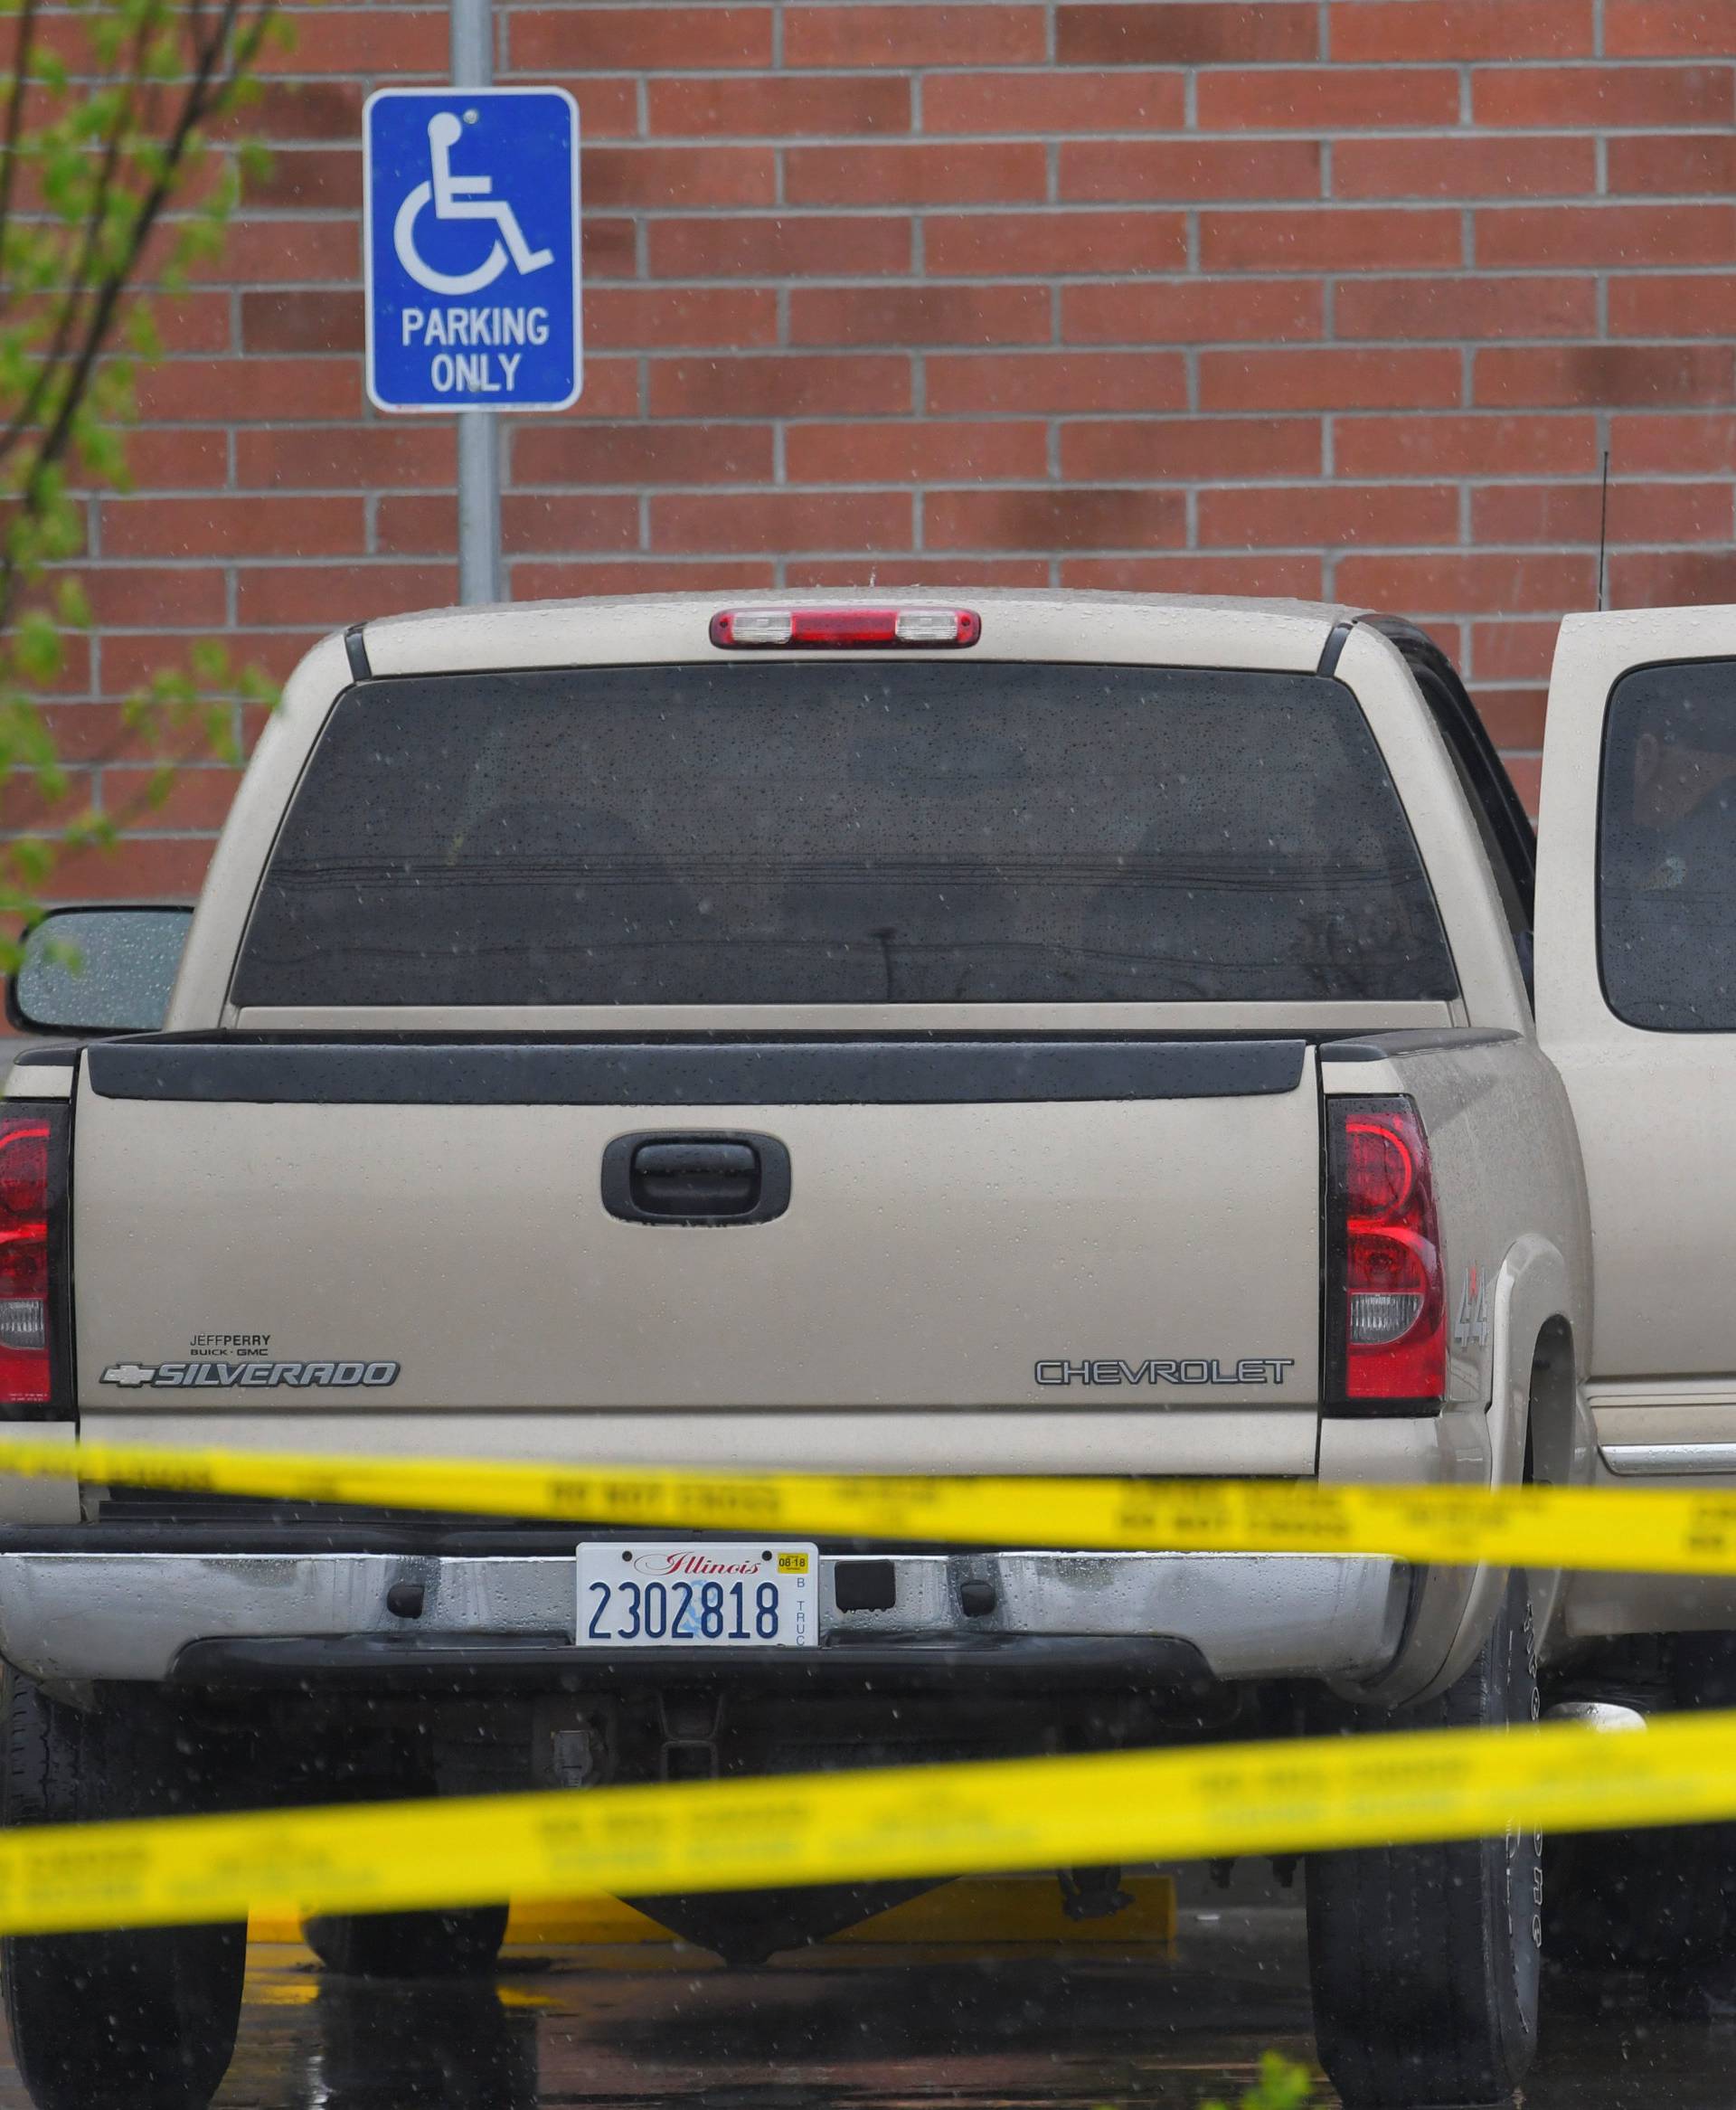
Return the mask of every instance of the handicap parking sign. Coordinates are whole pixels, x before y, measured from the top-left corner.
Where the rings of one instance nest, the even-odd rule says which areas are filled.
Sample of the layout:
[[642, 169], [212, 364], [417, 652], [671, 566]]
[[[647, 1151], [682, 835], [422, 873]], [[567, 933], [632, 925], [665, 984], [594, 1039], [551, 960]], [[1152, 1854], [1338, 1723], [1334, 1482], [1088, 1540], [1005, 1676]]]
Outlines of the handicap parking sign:
[[364, 220], [368, 396], [382, 411], [418, 412], [560, 410], [577, 400], [581, 386], [579, 246], [579, 116], [572, 97], [562, 89], [380, 90], [368, 99], [364, 115]]

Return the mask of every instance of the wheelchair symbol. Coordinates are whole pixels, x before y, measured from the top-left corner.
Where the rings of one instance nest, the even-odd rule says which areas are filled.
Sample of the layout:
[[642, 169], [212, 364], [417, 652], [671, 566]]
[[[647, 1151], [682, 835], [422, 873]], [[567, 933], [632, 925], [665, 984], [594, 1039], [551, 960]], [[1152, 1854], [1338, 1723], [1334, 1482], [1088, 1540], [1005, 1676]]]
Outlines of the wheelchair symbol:
[[[408, 274], [429, 291], [455, 297], [474, 293], [492, 284], [506, 268], [509, 258], [522, 275], [538, 270], [555, 260], [552, 249], [531, 250], [511, 204], [493, 197], [492, 177], [454, 175], [450, 165], [451, 151], [463, 134], [460, 119], [448, 111], [440, 111], [427, 125], [432, 178], [415, 186], [403, 200], [394, 221], [393, 240], [398, 259]], [[494, 222], [499, 231], [485, 260], [463, 274], [441, 272], [425, 262], [415, 247], [415, 226], [422, 212], [431, 202], [439, 220]]]

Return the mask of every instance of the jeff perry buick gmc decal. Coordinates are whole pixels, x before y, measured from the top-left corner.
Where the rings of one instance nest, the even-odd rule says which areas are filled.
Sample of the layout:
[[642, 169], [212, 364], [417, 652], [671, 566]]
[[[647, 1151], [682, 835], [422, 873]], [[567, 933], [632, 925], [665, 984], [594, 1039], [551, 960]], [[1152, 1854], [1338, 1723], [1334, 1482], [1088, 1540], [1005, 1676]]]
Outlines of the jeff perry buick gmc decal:
[[123, 1387], [247, 1389], [316, 1387], [340, 1389], [386, 1387], [395, 1384], [401, 1367], [396, 1360], [321, 1358], [295, 1361], [269, 1359], [269, 1335], [194, 1335], [189, 1360], [152, 1365], [136, 1361], [110, 1363], [101, 1373], [101, 1383]]

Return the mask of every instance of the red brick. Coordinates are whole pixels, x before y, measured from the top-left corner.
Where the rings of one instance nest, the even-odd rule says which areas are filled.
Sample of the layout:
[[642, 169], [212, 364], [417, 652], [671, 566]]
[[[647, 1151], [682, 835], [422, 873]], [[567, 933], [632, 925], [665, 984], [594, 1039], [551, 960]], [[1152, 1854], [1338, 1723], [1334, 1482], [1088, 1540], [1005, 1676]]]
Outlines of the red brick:
[[1462, 260], [1461, 214], [1454, 211], [1430, 209], [1322, 208], [1279, 212], [1205, 211], [1200, 216], [1200, 258], [1205, 270], [1277, 269], [1301, 270], [1417, 270], [1459, 264]]
[[1268, 554], [1246, 556], [1187, 553], [1165, 555], [1111, 557], [1067, 557], [1061, 565], [1061, 585], [1082, 590], [1320, 598], [1323, 591], [1323, 566], [1318, 556]]
[[922, 128], [929, 134], [1057, 134], [1182, 129], [1185, 120], [1185, 76], [1178, 71], [1136, 71], [1069, 72], [1051, 69], [1033, 71], [935, 73], [925, 79], [922, 89]]
[[352, 146], [361, 136], [364, 90], [360, 81], [335, 80], [271, 80], [262, 82], [257, 100], [207, 127], [211, 138], [253, 137], [273, 145], [298, 141], [335, 141]]
[[[639, 502], [636, 496], [511, 491], [502, 500], [502, 545], [511, 554], [563, 554], [569, 552], [636, 551], [640, 542]], [[388, 503], [420, 504], [424, 501], [383, 501], [381, 507], [381, 541], [385, 544], [385, 507]], [[446, 541], [450, 539], [450, 515], [447, 515]], [[441, 548], [445, 543], [439, 537], [429, 547]]]
[[251, 206], [274, 211], [327, 211], [359, 212], [363, 197], [362, 156], [358, 144], [337, 147], [273, 148], [268, 170], [247, 186]]
[[1145, 271], [1184, 267], [1187, 260], [1186, 220], [1181, 213], [1091, 213], [1070, 212], [933, 216], [925, 225], [925, 254], [929, 271], [939, 276], [1042, 276]]
[[1296, 68], [1201, 72], [1195, 87], [1197, 123], [1201, 130], [1283, 129], [1335, 132], [1363, 128], [1401, 129], [1457, 124], [1459, 111], [1459, 78], [1454, 70], [1382, 67], [1363, 70], [1336, 66], [1310, 70]]
[[361, 498], [248, 497], [153, 497], [146, 499], [107, 499], [102, 502], [104, 554], [117, 557], [175, 555], [237, 557], [270, 554], [286, 548], [314, 554], [361, 551], [366, 528]]
[[1185, 499], [1179, 494], [1149, 489], [1118, 489], [1097, 487], [1075, 490], [1048, 486], [1029, 490], [930, 490], [924, 501], [924, 543], [930, 549], [1000, 549], [1045, 551], [1072, 549], [1145, 549], [1166, 545], [1180, 547], [1186, 540]]
[[1566, 346], [1499, 346], [1478, 352], [1475, 367], [1475, 400], [1480, 404], [1599, 404], [1646, 407], [1728, 402], [1736, 388], [1736, 353], [1727, 346], [1685, 345], [1581, 345]]
[[1062, 296], [1062, 336], [1069, 343], [1295, 342], [1321, 336], [1324, 324], [1324, 292], [1319, 282], [1301, 279], [1233, 279], [1081, 283], [1066, 288]]
[[941, 415], [976, 414], [992, 412], [1065, 412], [1183, 409], [1187, 404], [1186, 376], [1183, 357], [1178, 354], [1039, 353], [930, 356], [927, 361], [928, 410]]
[[1042, 479], [1048, 467], [1048, 428], [1043, 422], [1001, 420], [949, 422], [927, 419], [904, 421], [867, 421], [789, 425], [785, 437], [786, 474], [790, 484], [868, 484], [944, 482], [975, 478], [986, 482]]
[[[210, 747], [202, 726], [142, 728], [128, 723], [121, 705], [114, 703], [51, 704], [42, 707], [42, 717], [63, 764], [109, 762], [120, 758], [156, 761], [166, 759], [204, 759]], [[160, 651], [152, 658], [151, 666], [162, 665]], [[177, 648], [184, 645], [184, 639], [175, 639]]]
[[1051, 336], [1051, 294], [1041, 285], [923, 286], [902, 288], [797, 288], [789, 296], [789, 340], [792, 345], [880, 345], [1007, 344], [1047, 342]]
[[79, 575], [97, 625], [104, 629], [188, 627], [201, 630], [221, 624], [225, 620], [226, 594], [222, 573], [215, 569], [111, 564], [106, 563]]
[[[146, 491], [217, 487], [228, 481], [228, 445], [226, 434], [216, 429], [192, 430], [147, 428], [121, 434], [127, 468], [135, 487]], [[75, 463], [69, 478], [74, 488], [94, 487], [79, 475]]]
[[146, 421], [216, 422], [250, 420], [263, 415], [280, 420], [326, 420], [355, 413], [362, 407], [363, 394], [358, 364], [351, 359], [251, 357], [226, 359], [172, 359], [145, 370], [138, 378], [137, 394], [140, 415]]
[[50, 796], [32, 774], [20, 771], [0, 780], [0, 833], [55, 834], [94, 808], [96, 783], [93, 774], [80, 770], [71, 773], [64, 789], [56, 796]]
[[1609, 331], [1612, 336], [1680, 337], [1736, 335], [1736, 281], [1722, 272], [1674, 276], [1650, 273], [1611, 277], [1607, 285]]
[[912, 500], [901, 493], [853, 491], [824, 492], [766, 491], [751, 494], [682, 494], [651, 498], [652, 544], [660, 551], [759, 552], [778, 555], [792, 550], [902, 550], [912, 546]]
[[1309, 486], [1250, 486], [1201, 492], [1197, 500], [1200, 544], [1314, 548], [1372, 543], [1400, 546], [1430, 545], [1458, 540], [1458, 493], [1446, 485], [1368, 486], [1336, 483]]
[[57, 863], [43, 891], [44, 899], [65, 903], [132, 899], [191, 900], [197, 895], [214, 843], [212, 837], [134, 837], [109, 850], [90, 848], [73, 852]]
[[[540, 554], [553, 550], [595, 551], [630, 550], [638, 544], [638, 502], [633, 496], [507, 493], [502, 502], [502, 540], [508, 552]], [[453, 502], [445, 497], [386, 496], [378, 502], [376, 533], [379, 549], [392, 555], [444, 554], [451, 546], [454, 535]]]
[[638, 415], [642, 407], [640, 400], [640, 361], [635, 357], [602, 358], [587, 352], [584, 365], [582, 398], [569, 415], [596, 418], [618, 418]]
[[771, 425], [637, 423], [623, 425], [539, 421], [519, 425], [512, 439], [512, 480], [522, 486], [601, 485], [637, 489], [650, 486], [766, 483], [775, 471]]
[[542, 11], [507, 10], [509, 62], [514, 71], [533, 77], [558, 77], [563, 73], [766, 67], [772, 58], [772, 8], [769, 5], [575, 7], [564, 5]]
[[1605, 0], [1604, 50], [1611, 57], [1685, 57], [1700, 60], [1711, 55], [1727, 56], [1736, 49], [1736, 0]]
[[1335, 289], [1334, 318], [1335, 334], [1344, 339], [1472, 339], [1591, 336], [1597, 330], [1597, 288], [1590, 277], [1533, 278], [1466, 274], [1437, 278], [1349, 279]]
[[1289, 410], [1448, 406], [1458, 402], [1461, 364], [1456, 349], [1356, 350], [1332, 348], [1287, 349], [1207, 352], [1200, 355], [1200, 407], [1208, 410]]
[[1547, 692], [1545, 686], [1529, 689], [1495, 689], [1480, 685], [1476, 699], [1478, 712], [1494, 742], [1503, 750], [1540, 749], [1543, 739]]
[[1110, 0], [1110, 4], [1068, 4], [1056, 7], [1056, 58], [1061, 65], [1279, 63], [1319, 58], [1317, 9], [1298, 4], [1228, 4], [1225, 0], [1146, 0], [1143, 5]]
[[[314, 626], [326, 630], [364, 618], [447, 605], [453, 598], [457, 572], [450, 565], [421, 566], [371, 562], [339, 565], [306, 563], [241, 567], [237, 572], [238, 621], [243, 629]], [[448, 508], [448, 542], [452, 524]]]
[[741, 138], [820, 137], [908, 132], [912, 119], [910, 82], [901, 78], [807, 78], [772, 75], [748, 85], [727, 78], [653, 80], [648, 90], [649, 130], [660, 137], [711, 136]]
[[1609, 205], [1486, 209], [1476, 214], [1476, 259], [1479, 268], [1601, 266], [1654, 267], [1670, 264], [1736, 262], [1736, 208], [1728, 204]]
[[1063, 425], [1061, 431], [1061, 473], [1071, 481], [1132, 479], [1188, 481], [1228, 478], [1318, 475], [1324, 463], [1320, 421], [1304, 417], [1249, 419], [1188, 417], [1174, 419], [1097, 419]]
[[1476, 123], [1488, 127], [1599, 128], [1646, 125], [1721, 125], [1736, 118], [1736, 74], [1728, 64], [1673, 68], [1631, 66], [1519, 67], [1500, 63], [1473, 76], [1473, 105]]
[[1613, 137], [1607, 144], [1609, 189], [1611, 193], [1674, 195], [1703, 194], [1728, 196], [1736, 186], [1736, 140], [1727, 133], [1717, 137], [1702, 134], [1633, 135]]
[[1736, 412], [1625, 415], [1613, 418], [1609, 426], [1612, 468], [1615, 475], [1736, 472]]
[[737, 350], [775, 345], [778, 341], [777, 296], [771, 289], [741, 288], [667, 289], [661, 286], [591, 289], [585, 295], [585, 327], [591, 340], [619, 350], [699, 345]]
[[1047, 185], [1047, 148], [1039, 141], [969, 144], [912, 144], [790, 147], [784, 154], [785, 198], [795, 205], [934, 205], [970, 203], [1010, 203], [1043, 198]]
[[287, 49], [274, 49], [269, 39], [260, 58], [264, 71], [289, 74], [435, 74], [447, 78], [449, 29], [443, 10], [437, 8], [373, 5], [297, 10], [292, 18], [295, 36]]
[[1491, 60], [1508, 62], [1527, 58], [1568, 58], [1591, 55], [1594, 26], [1592, 0], [1333, 0], [1329, 12], [1330, 53], [1335, 62]]
[[978, 0], [975, 5], [939, 5], [932, 0], [923, 5], [788, 5], [784, 21], [784, 63], [789, 67], [916, 67], [953, 65], [1041, 64], [1046, 58], [1047, 34], [1044, 7], [1030, 5], [1000, 5], [997, 0]]
[[649, 407], [652, 417], [741, 417], [908, 412], [911, 406], [911, 375], [909, 359], [895, 355], [823, 355], [656, 361], [652, 366]]
[[1445, 553], [1409, 556], [1363, 553], [1344, 558], [1336, 567], [1335, 588], [1341, 598], [1355, 603], [1413, 614], [1554, 610], [1588, 607], [1595, 591], [1596, 553], [1580, 554]]
[[912, 268], [912, 224], [908, 218], [863, 213], [858, 215], [748, 218], [694, 218], [654, 222], [649, 229], [649, 265], [653, 277], [750, 277], [760, 280], [820, 274], [831, 277], [882, 277], [905, 274]]
[[1609, 598], [1613, 607], [1664, 607], [1736, 601], [1736, 554], [1727, 549], [1719, 551], [1611, 552], [1609, 566]]
[[1062, 141], [1059, 154], [1059, 195], [1064, 203], [1170, 202], [1186, 204], [1203, 199], [1317, 199], [1321, 190], [1321, 150], [1316, 141], [1297, 139], [1262, 142], [1234, 140], [1170, 141], [1166, 140]]
[[1334, 459], [1338, 474], [1350, 477], [1516, 475], [1556, 475], [1590, 472], [1599, 460], [1597, 425], [1590, 416], [1548, 415], [1505, 416], [1485, 412], [1468, 415], [1344, 417], [1335, 421]]
[[608, 562], [553, 562], [521, 559], [509, 567], [514, 599], [523, 600], [672, 591], [753, 592], [771, 590], [777, 577], [775, 564], [766, 561], [667, 560], [637, 558]]
[[777, 201], [776, 155], [769, 147], [712, 147], [611, 146], [583, 152], [580, 180], [587, 206], [621, 207], [642, 211], [694, 206], [769, 205]]
[[248, 353], [354, 353], [362, 350], [366, 337], [363, 291], [359, 288], [336, 291], [300, 289], [293, 292], [247, 292], [241, 297], [242, 343]]
[[[876, 569], [879, 574], [893, 571], [893, 587], [937, 585], [948, 588], [1016, 587], [1046, 587], [1051, 581], [1048, 557], [993, 558], [969, 554], [932, 560], [897, 558], [889, 566], [883, 560]], [[862, 560], [819, 560], [794, 559], [786, 565], [787, 582], [793, 588], [811, 587], [876, 590], [867, 587]]]
[[118, 767], [105, 770], [102, 775], [103, 810], [130, 832], [216, 830], [222, 827], [241, 780], [241, 771], [224, 766], [198, 765], [181, 768], [163, 800], [152, 800], [156, 772], [149, 768]]
[[[1573, 484], [1492, 486], [1473, 493], [1472, 535], [1479, 544], [1597, 544], [1599, 535], [1603, 496], [1599, 479]], [[1731, 486], [1728, 483], [1611, 484], [1609, 495], [1609, 533], [1611, 543], [1676, 543], [1731, 539], [1733, 526]]]
[[157, 294], [150, 302], [152, 317], [165, 349], [175, 354], [224, 352], [231, 349], [230, 296], [224, 291], [202, 291], [173, 296]]
[[1541, 778], [1541, 761], [1509, 754], [1504, 757], [1508, 774], [1529, 815], [1535, 820], [1538, 810]]
[[[359, 222], [354, 218], [328, 221], [260, 220], [244, 214], [231, 222], [223, 254], [193, 266], [189, 275], [196, 280], [237, 284], [289, 285], [335, 281], [359, 281], [362, 268]], [[151, 254], [160, 262], [169, 238], [164, 233], [156, 239]]]
[[1508, 681], [1529, 682], [1546, 681], [1551, 670], [1559, 626], [1549, 620], [1478, 622], [1473, 626], [1468, 664], [1477, 684]]
[[582, 218], [581, 236], [582, 270], [588, 284], [601, 279], [635, 279], [638, 276], [637, 221], [629, 217], [610, 218], [587, 212]]
[[1336, 143], [1333, 156], [1333, 195], [1348, 199], [1392, 197], [1456, 198], [1522, 195], [1571, 195], [1594, 192], [1597, 182], [1595, 142], [1590, 137], [1483, 137], [1349, 139]]
[[417, 420], [353, 426], [275, 430], [269, 426], [241, 429], [235, 438], [237, 481], [244, 487], [297, 489], [372, 489], [453, 484], [456, 472], [456, 445], [449, 422]]

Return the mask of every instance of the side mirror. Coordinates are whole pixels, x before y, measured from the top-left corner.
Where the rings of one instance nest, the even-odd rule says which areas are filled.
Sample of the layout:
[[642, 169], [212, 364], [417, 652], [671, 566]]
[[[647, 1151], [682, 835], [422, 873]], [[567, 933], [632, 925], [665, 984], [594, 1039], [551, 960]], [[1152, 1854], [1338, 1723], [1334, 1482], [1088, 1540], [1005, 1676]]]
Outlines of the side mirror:
[[115, 905], [51, 910], [24, 934], [24, 959], [6, 984], [5, 1008], [8, 1021], [19, 1030], [85, 1036], [156, 1030], [163, 1026], [193, 911], [186, 907]]

